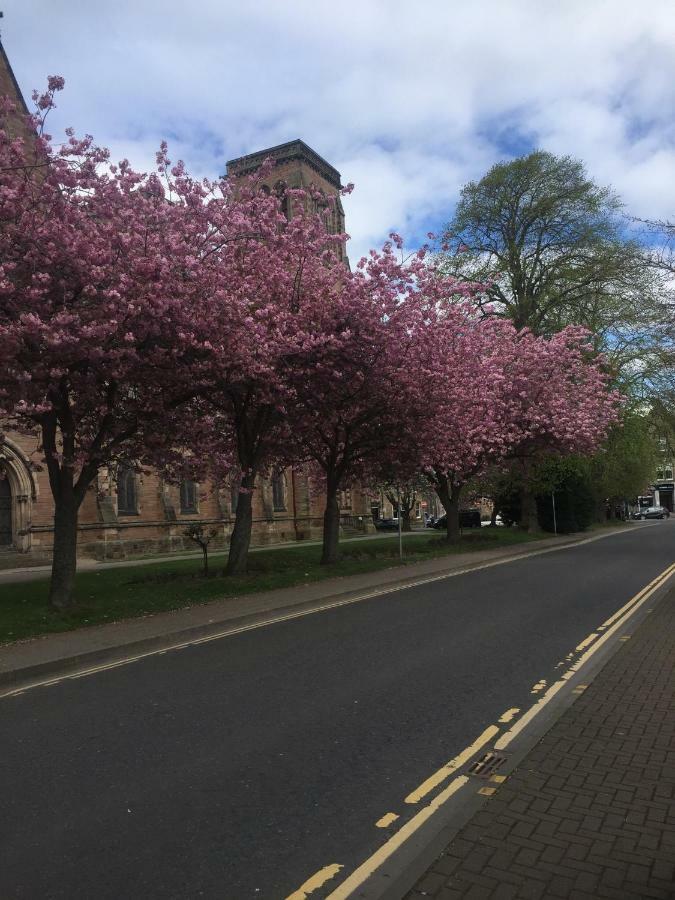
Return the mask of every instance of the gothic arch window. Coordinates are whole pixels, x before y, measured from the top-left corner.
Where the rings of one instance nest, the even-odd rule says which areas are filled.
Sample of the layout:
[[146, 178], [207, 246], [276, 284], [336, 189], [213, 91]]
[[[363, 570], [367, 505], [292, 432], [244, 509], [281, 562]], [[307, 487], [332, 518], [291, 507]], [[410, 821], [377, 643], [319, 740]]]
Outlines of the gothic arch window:
[[198, 486], [196, 482], [189, 480], [183, 480], [180, 485], [180, 510], [182, 514], [193, 513], [198, 513]]
[[138, 498], [136, 472], [128, 465], [121, 464], [118, 469], [117, 476], [117, 509], [118, 515], [138, 515]]
[[286, 493], [284, 476], [282, 472], [278, 472], [272, 476], [272, 493], [273, 507], [274, 511], [286, 511]]

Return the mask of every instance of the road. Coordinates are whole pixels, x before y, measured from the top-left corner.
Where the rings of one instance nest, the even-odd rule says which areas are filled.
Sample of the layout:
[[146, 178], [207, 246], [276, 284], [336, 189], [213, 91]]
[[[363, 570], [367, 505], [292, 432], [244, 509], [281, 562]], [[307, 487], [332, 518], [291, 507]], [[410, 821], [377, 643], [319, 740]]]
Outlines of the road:
[[[555, 679], [556, 666], [590, 633], [675, 559], [675, 518], [568, 549], [489, 568], [271, 626], [0, 699], [0, 897], [8, 898], [206, 898], [284, 900], [316, 871], [337, 862], [347, 875], [388, 838], [389, 830], [374, 826], [387, 812], [399, 815], [395, 828], [417, 811], [403, 799], [510, 708], [529, 708], [534, 684]], [[326, 896], [326, 887], [311, 898]]]

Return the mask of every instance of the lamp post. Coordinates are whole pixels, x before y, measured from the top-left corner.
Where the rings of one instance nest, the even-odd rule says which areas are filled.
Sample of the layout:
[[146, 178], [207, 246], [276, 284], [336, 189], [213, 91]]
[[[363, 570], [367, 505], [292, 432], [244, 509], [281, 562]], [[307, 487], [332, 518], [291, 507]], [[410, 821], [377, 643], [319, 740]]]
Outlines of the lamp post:
[[401, 491], [400, 486], [397, 486], [398, 518], [398, 526], [399, 548], [399, 556], [400, 560], [403, 560], [402, 530], [401, 502]]

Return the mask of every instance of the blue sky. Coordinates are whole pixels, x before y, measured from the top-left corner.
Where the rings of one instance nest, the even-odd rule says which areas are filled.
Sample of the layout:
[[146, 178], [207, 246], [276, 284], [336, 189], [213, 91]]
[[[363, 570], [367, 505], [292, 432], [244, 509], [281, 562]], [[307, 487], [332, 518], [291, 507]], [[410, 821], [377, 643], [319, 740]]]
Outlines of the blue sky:
[[64, 74], [67, 83], [50, 126], [56, 136], [68, 125], [92, 134], [118, 158], [125, 156], [138, 168], [151, 167], [159, 140], [168, 138], [174, 158], [182, 157], [195, 174], [215, 176], [224, 171], [226, 159], [301, 136], [357, 187], [345, 203], [352, 259], [383, 241], [390, 230], [399, 231], [412, 246], [449, 219], [461, 185], [482, 175], [492, 163], [537, 147], [582, 158], [595, 181], [613, 186], [623, 197], [630, 212], [641, 217], [675, 219], [675, 8], [672, 0], [638, 3], [621, 0], [473, 0], [470, 4], [447, 0], [344, 0], [339, 4], [325, 0], [194, 0], [192, 4], [151, 0], [6, 0], [2, 25], [2, 40], [26, 97], [51, 74]]

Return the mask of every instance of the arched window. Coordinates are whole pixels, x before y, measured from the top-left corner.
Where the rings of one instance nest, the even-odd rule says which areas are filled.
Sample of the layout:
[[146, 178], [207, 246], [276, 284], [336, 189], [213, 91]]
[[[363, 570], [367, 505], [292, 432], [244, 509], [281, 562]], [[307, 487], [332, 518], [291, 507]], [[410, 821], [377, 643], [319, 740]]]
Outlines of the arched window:
[[272, 489], [273, 509], [276, 511], [286, 511], [285, 480], [282, 472], [279, 472], [272, 476]]
[[119, 466], [117, 474], [117, 511], [119, 515], [138, 515], [137, 483], [135, 471], [129, 466], [123, 464]]
[[196, 482], [189, 480], [181, 481], [180, 488], [180, 510], [182, 514], [198, 512], [198, 486]]
[[281, 212], [283, 213], [287, 220], [290, 220], [290, 201], [287, 195], [287, 185], [282, 181], [278, 181], [275, 185], [275, 193], [280, 203]]
[[352, 500], [351, 487], [340, 491], [340, 509], [352, 510]]

